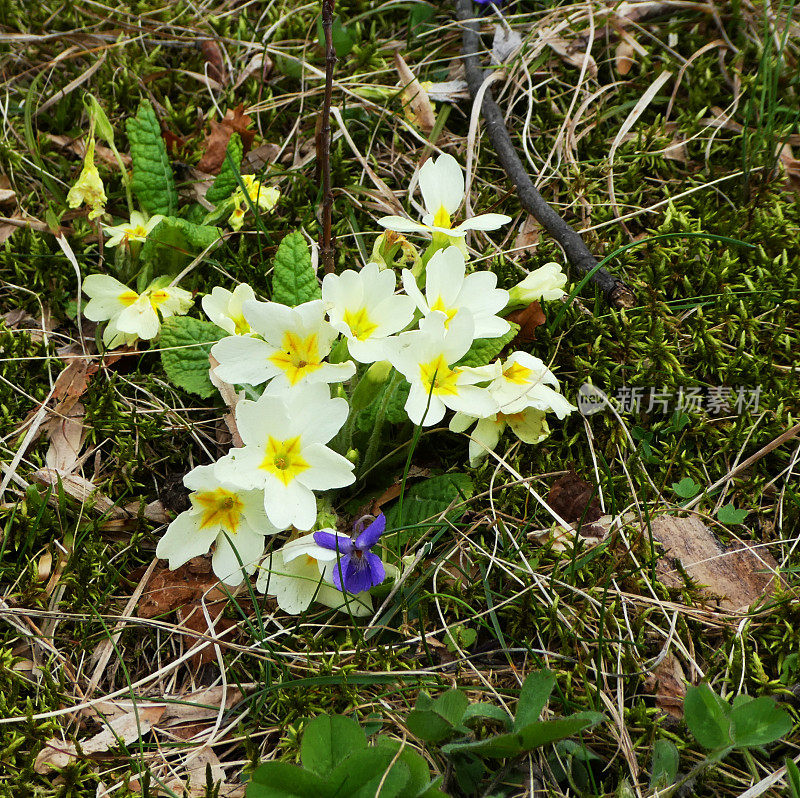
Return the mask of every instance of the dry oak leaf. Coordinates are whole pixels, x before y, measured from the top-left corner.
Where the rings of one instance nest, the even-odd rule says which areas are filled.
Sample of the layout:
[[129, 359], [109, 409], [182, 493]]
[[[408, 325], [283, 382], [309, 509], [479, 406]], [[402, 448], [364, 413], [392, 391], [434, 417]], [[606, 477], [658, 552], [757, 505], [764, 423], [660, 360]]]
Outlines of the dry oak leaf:
[[142, 595], [137, 611], [138, 617], [149, 618], [175, 610], [187, 604], [203, 600], [210, 606], [217, 602], [226, 601], [227, 597], [215, 576], [210, 573], [210, 561], [205, 558], [197, 557], [173, 571], [166, 567], [162, 567], [154, 572], [145, 591]]
[[[81, 753], [85, 756], [104, 752], [122, 743], [130, 744], [148, 732], [164, 713], [164, 707], [150, 707], [122, 715], [110, 721], [104, 729], [97, 734], [80, 742]], [[54, 738], [47, 742], [36, 758], [34, 768], [36, 772], [43, 775], [48, 773], [51, 768], [63, 768], [78, 758], [77, 744]]]
[[239, 104], [235, 109], [227, 111], [224, 118], [219, 122], [212, 120], [210, 124], [211, 130], [205, 141], [204, 148], [204, 154], [197, 165], [197, 169], [208, 174], [218, 174], [224, 160], [228, 143], [233, 133], [238, 133], [241, 139], [244, 153], [249, 151], [255, 136], [255, 131], [248, 129], [252, 121], [251, 117], [243, 112], [243, 105]]
[[679, 570], [671, 565], [672, 561], [679, 560], [683, 569], [691, 579], [703, 586], [703, 592], [710, 598], [719, 597], [721, 608], [732, 611], [745, 610], [755, 602], [764, 599], [773, 592], [776, 586], [777, 561], [763, 547], [755, 548], [742, 543], [727, 547], [721, 545], [707, 526], [695, 516], [682, 518], [663, 515], [654, 519], [651, 526], [653, 536], [664, 548], [666, 557], [659, 560], [656, 567], [660, 579], [667, 587], [680, 588], [685, 585]]

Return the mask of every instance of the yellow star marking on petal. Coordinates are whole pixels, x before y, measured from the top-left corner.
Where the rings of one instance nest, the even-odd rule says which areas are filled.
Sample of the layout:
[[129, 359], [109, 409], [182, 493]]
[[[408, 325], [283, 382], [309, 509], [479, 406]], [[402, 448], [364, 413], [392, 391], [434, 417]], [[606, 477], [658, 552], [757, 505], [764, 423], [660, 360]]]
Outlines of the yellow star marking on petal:
[[530, 382], [529, 377], [533, 372], [530, 368], [524, 366], [515, 362], [503, 371], [503, 377], [507, 380], [513, 383], [522, 385]]
[[287, 486], [299, 475], [310, 467], [309, 463], [301, 456], [301, 435], [281, 441], [270, 436], [266, 448], [264, 460], [259, 467], [267, 471], [282, 481]]
[[270, 356], [269, 360], [283, 370], [291, 385], [295, 385], [309, 374], [319, 369], [322, 365], [318, 347], [318, 337], [316, 333], [303, 338], [291, 331], [286, 331], [283, 337], [281, 350]]
[[163, 289], [158, 290], [154, 291], [149, 295], [150, 302], [154, 310], [157, 310], [160, 305], [164, 302], [169, 299], [169, 292]]
[[126, 230], [125, 237], [127, 239], [146, 239], [148, 232], [146, 228], [142, 225], [138, 225], [136, 226], [130, 227]]
[[373, 323], [369, 316], [366, 308], [363, 307], [356, 311], [346, 310], [343, 316], [343, 320], [349, 327], [354, 337], [360, 341], [370, 338], [373, 333], [377, 328], [377, 324]]
[[451, 228], [451, 221], [449, 213], [443, 205], [441, 205], [434, 215], [434, 226], [449, 229]]
[[457, 383], [459, 372], [449, 368], [443, 356], [439, 356], [428, 363], [420, 364], [420, 375], [423, 386], [427, 392], [436, 395], [458, 395]]
[[135, 303], [140, 296], [133, 290], [128, 290], [119, 295], [118, 300], [123, 306], [128, 307]]
[[449, 326], [449, 324], [458, 311], [458, 308], [448, 308], [445, 304], [441, 296], [440, 295], [430, 307], [430, 311], [439, 311], [445, 313], [446, 317], [447, 317], [444, 323], [446, 330]]
[[237, 495], [223, 488], [219, 487], [212, 491], [195, 493], [191, 498], [194, 504], [200, 506], [203, 510], [200, 529], [204, 529], [213, 526], [220, 526], [232, 534], [237, 534], [244, 504]]

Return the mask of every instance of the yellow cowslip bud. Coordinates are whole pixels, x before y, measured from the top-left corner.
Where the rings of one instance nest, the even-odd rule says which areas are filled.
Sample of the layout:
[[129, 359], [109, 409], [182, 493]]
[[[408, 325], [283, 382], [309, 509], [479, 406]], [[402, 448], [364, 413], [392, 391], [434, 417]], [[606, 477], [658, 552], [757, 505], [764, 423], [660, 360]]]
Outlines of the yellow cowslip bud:
[[84, 158], [83, 168], [76, 182], [71, 188], [67, 197], [67, 203], [69, 207], [74, 209], [85, 203], [92, 208], [88, 219], [96, 219], [104, 213], [107, 199], [102, 181], [94, 161], [95, 142], [93, 135], [89, 140]]

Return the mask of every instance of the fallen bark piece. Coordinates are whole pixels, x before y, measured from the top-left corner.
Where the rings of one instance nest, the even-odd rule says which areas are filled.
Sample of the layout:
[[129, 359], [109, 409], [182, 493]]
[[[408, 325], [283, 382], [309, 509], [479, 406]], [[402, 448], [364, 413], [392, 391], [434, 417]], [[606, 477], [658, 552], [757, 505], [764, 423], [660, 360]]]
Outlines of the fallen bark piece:
[[721, 608], [736, 611], [745, 610], [756, 601], [763, 599], [774, 591], [776, 584], [775, 572], [778, 566], [774, 558], [762, 547], [756, 548], [743, 544], [724, 547], [717, 540], [709, 528], [694, 516], [681, 518], [664, 515], [652, 521], [652, 535], [664, 548], [666, 556], [657, 563], [656, 569], [662, 582], [669, 587], [680, 588], [685, 582], [672, 561], [679, 560], [682, 568], [692, 579], [703, 587], [703, 592], [710, 598], [719, 596]]
[[[164, 712], [164, 707], [150, 707], [123, 715], [109, 722], [106, 728], [97, 734], [79, 743], [82, 754], [86, 756], [107, 751], [122, 743], [130, 744], [148, 732]], [[34, 768], [37, 773], [44, 775], [52, 768], [63, 768], [78, 758], [78, 744], [64, 742], [55, 738], [47, 742], [35, 761]]]

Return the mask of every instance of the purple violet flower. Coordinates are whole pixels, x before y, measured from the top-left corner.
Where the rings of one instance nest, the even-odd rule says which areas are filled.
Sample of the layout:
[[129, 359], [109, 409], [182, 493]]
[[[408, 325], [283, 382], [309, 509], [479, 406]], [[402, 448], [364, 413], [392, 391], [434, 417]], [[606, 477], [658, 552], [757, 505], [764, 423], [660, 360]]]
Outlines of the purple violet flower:
[[384, 566], [379, 556], [370, 551], [384, 532], [386, 524], [385, 515], [381, 514], [364, 529], [365, 517], [356, 522], [353, 537], [349, 539], [323, 530], [314, 533], [314, 540], [317, 545], [335, 551], [340, 555], [333, 569], [333, 583], [338, 590], [355, 594], [365, 591], [383, 582], [386, 575]]

